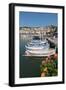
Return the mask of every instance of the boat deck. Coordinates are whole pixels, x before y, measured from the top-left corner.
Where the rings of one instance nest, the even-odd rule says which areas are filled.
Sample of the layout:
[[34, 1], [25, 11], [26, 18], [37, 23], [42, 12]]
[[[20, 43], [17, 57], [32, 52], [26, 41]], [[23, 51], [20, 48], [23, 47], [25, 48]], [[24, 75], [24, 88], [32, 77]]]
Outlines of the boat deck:
[[36, 56], [41, 57], [43, 57], [50, 56], [55, 54], [55, 49], [49, 49], [46, 53], [42, 54], [38, 54], [30, 53], [26, 52], [23, 56], [33, 56], [38, 57]]

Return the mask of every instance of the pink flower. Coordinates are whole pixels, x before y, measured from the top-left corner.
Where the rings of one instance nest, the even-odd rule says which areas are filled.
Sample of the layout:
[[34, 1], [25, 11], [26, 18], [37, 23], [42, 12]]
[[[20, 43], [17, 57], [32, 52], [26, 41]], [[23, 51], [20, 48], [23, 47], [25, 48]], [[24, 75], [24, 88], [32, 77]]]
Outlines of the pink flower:
[[43, 71], [41, 74], [41, 77], [45, 77], [45, 73]]

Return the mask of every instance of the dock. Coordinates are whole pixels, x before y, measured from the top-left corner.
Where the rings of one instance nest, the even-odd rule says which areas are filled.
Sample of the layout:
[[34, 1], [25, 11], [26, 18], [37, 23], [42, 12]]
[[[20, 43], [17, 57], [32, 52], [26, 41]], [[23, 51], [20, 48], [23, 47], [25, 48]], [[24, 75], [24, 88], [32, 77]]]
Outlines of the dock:
[[58, 38], [47, 38], [47, 40], [54, 44], [56, 47], [58, 44]]

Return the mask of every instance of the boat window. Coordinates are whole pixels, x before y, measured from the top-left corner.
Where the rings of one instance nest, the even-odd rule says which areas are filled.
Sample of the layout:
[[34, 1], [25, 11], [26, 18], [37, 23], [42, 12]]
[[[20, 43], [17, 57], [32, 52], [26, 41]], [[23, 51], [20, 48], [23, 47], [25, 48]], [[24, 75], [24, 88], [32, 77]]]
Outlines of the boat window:
[[33, 40], [39, 40], [41, 39], [37, 36], [35, 36], [34, 35]]

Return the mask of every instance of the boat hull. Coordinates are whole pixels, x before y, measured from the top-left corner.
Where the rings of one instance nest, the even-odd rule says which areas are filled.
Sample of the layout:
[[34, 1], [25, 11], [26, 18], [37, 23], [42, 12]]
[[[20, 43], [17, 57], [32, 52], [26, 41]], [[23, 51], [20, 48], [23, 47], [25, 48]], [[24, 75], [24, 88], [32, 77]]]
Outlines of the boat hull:
[[36, 51], [28, 50], [25, 52], [27, 56], [48, 56], [56, 54], [55, 53], [55, 49], [51, 49], [47, 50], [46, 51], [44, 50], [38, 50]]

